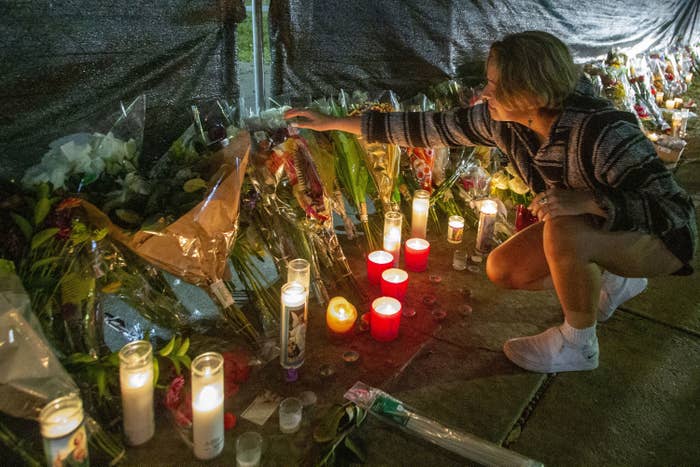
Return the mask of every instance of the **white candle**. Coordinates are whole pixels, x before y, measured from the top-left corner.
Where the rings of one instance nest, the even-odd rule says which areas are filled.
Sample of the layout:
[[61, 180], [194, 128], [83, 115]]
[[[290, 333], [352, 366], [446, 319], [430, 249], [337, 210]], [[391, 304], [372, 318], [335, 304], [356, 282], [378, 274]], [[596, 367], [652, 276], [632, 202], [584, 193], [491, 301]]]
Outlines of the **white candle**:
[[[288, 282], [282, 286], [281, 293], [280, 351], [280, 365], [287, 370], [299, 368], [304, 363], [305, 353], [305, 339], [308, 316], [308, 291], [300, 284], [296, 282]], [[296, 373], [290, 372], [288, 377], [292, 380], [296, 379]]]
[[464, 218], [457, 215], [449, 216], [447, 236], [447, 241], [453, 244], [457, 244], [461, 243], [463, 235], [464, 225]]
[[666, 109], [669, 110], [673, 110], [675, 106], [675, 101], [672, 99], [668, 99], [670, 100], [666, 100], [665, 105]]
[[495, 228], [496, 218], [498, 210], [498, 206], [496, 202], [492, 200], [486, 200], [482, 202], [480, 209], [480, 215], [476, 241], [476, 248], [477, 252], [484, 254], [489, 252], [493, 245], [493, 237]]
[[693, 73], [689, 73], [685, 75], [685, 81], [687, 84], [691, 84], [693, 79]]
[[217, 352], [208, 352], [195, 358], [191, 365], [192, 377], [192, 410], [193, 420], [192, 425], [193, 435], [194, 453], [197, 458], [204, 460], [210, 459], [220, 454], [224, 446], [224, 412], [223, 357]]
[[87, 438], [84, 422], [84, 416], [82, 408], [82, 402], [77, 394], [73, 394], [57, 398], [47, 404], [41, 411], [39, 417], [47, 465], [53, 465], [71, 462], [78, 464], [89, 461]]
[[664, 92], [660, 91], [657, 91], [655, 96], [656, 104], [660, 106], [661, 105], [664, 103]]
[[122, 402], [124, 432], [129, 444], [134, 446], [142, 444], [149, 440], [153, 435], [155, 431], [153, 399], [153, 375], [152, 348], [150, 342], [139, 340], [125, 345], [119, 353], [120, 363], [120, 382]]
[[402, 213], [393, 211], [385, 213], [383, 245], [383, 250], [384, 250], [392, 254], [394, 259], [394, 266], [398, 266], [400, 257], [401, 239]]
[[414, 194], [412, 205], [412, 238], [426, 238], [428, 213], [429, 209], [429, 192], [425, 190], [416, 190]]

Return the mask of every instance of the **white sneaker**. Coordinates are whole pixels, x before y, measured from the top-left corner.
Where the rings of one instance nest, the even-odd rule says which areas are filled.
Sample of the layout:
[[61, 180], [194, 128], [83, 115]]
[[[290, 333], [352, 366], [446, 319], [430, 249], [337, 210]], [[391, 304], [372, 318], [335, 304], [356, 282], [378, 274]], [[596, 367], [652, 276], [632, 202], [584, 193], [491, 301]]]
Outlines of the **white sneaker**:
[[527, 370], [544, 373], [593, 370], [598, 367], [599, 350], [597, 336], [593, 336], [588, 343], [581, 347], [575, 347], [566, 340], [559, 327], [555, 326], [535, 336], [522, 337], [511, 339], [505, 342], [503, 349], [506, 356], [515, 364]]
[[603, 322], [608, 320], [620, 305], [642, 292], [646, 289], [648, 282], [646, 278], [625, 278], [605, 271], [602, 275], [601, 288], [599, 299], [597, 318], [597, 322]]

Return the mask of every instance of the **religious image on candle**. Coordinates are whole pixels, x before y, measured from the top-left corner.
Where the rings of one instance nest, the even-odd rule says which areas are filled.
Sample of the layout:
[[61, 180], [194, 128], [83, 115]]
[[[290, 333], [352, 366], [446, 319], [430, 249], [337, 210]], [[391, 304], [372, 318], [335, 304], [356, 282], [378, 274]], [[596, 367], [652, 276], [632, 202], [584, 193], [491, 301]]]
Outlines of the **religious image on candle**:
[[463, 217], [458, 215], [451, 215], [448, 220], [447, 241], [453, 244], [458, 244], [462, 242], [463, 235], [465, 222]]
[[41, 411], [39, 417], [47, 466], [89, 466], [88, 439], [84, 424], [84, 416], [81, 399], [76, 393], [51, 400]]
[[304, 363], [306, 329], [307, 325], [307, 312], [308, 294], [306, 289], [300, 284], [296, 282], [284, 284], [281, 291], [281, 312], [280, 355], [280, 362], [282, 367], [288, 369], [299, 368]]
[[124, 432], [128, 443], [133, 446], [143, 444], [151, 438], [155, 431], [153, 396], [154, 389], [153, 380], [154, 376], [153, 369], [152, 346], [148, 341], [138, 340], [125, 345], [119, 352], [120, 366], [120, 386], [121, 392]]
[[481, 204], [479, 222], [476, 240], [476, 251], [482, 254], [490, 252], [494, 245], [494, 236], [496, 220], [498, 210], [498, 206], [496, 202], [492, 200], [484, 200]]

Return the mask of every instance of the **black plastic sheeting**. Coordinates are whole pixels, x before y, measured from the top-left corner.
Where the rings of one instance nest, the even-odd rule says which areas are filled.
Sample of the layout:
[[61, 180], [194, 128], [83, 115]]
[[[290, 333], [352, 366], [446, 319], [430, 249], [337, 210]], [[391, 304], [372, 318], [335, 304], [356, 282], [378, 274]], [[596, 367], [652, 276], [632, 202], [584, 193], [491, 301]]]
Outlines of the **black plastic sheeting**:
[[270, 0], [270, 23], [273, 64], [272, 77], [272, 95], [286, 96], [288, 102], [299, 103], [310, 98], [331, 94], [340, 89], [375, 91], [393, 89], [402, 98], [409, 98], [430, 86], [451, 78], [482, 80], [484, 63], [490, 43], [508, 33], [536, 29], [551, 32], [569, 45], [578, 63], [590, 62], [605, 55], [612, 48], [631, 49], [636, 53], [677, 43], [696, 43], [699, 38], [698, 23], [699, 0], [447, 0], [435, 1], [413, 0]]
[[0, 179], [20, 176], [26, 167], [38, 162], [52, 140], [77, 131], [106, 131], [109, 127], [107, 118], [119, 110], [120, 102], [127, 104], [142, 93], [148, 98], [143, 160], [158, 158], [192, 121], [189, 109], [192, 101], [221, 98], [235, 104], [239, 93], [236, 75], [235, 36], [236, 26], [245, 16], [245, 8], [242, 0], [44, 0], [3, 0], [0, 4], [0, 167]]

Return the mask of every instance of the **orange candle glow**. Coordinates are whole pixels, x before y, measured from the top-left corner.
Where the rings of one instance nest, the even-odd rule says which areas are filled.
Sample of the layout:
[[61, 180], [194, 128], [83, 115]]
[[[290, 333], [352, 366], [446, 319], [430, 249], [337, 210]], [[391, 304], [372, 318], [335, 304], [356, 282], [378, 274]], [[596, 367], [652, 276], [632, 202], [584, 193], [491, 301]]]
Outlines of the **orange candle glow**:
[[356, 308], [343, 297], [333, 297], [330, 301], [327, 308], [326, 321], [328, 328], [333, 332], [337, 334], [344, 334], [352, 330], [357, 317], [357, 313]]

